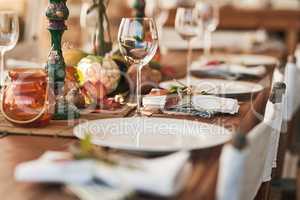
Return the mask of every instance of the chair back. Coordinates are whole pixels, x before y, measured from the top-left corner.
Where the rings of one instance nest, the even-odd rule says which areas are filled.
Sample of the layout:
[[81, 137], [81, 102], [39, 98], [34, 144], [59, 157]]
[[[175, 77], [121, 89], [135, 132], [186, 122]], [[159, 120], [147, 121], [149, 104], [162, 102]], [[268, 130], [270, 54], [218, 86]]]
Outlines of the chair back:
[[[279, 83], [274, 83], [266, 111], [265, 119], [251, 130], [246, 137], [247, 143], [247, 147], [243, 146], [245, 148], [240, 148], [236, 145], [228, 144], [224, 146], [220, 159], [219, 176], [217, 186], [217, 200], [250, 200], [254, 199], [262, 183], [270, 178], [274, 161], [278, 147], [278, 143], [282, 120], [282, 115], [279, 114], [282, 109], [281, 99], [285, 89], [285, 84], [281, 82]], [[233, 141], [237, 140], [236, 135]]]
[[261, 185], [264, 172], [265, 163], [267, 158], [269, 141], [271, 136], [271, 128], [267, 125], [262, 122], [253, 128], [247, 136], [247, 142], [248, 144], [246, 148], [242, 150], [239, 150], [231, 144], [225, 145], [222, 151], [220, 159], [219, 175], [218, 179], [217, 188], [217, 200], [253, 200], [255, 197]]
[[282, 82], [274, 82], [273, 86], [269, 100], [266, 107], [264, 119], [264, 123], [271, 128], [271, 134], [268, 152], [265, 165], [263, 177], [263, 182], [266, 182], [271, 180], [272, 169], [276, 167], [277, 155], [281, 130], [283, 119], [283, 103], [282, 105], [283, 93], [284, 95], [286, 89], [286, 85]]
[[242, 183], [241, 175], [244, 174], [246, 155], [245, 151], [247, 144], [246, 135], [238, 133], [234, 136], [232, 144], [228, 144], [223, 147], [222, 152], [220, 159], [220, 166], [219, 168], [216, 199], [219, 200], [239, 200], [240, 198], [241, 185]]
[[298, 109], [300, 106], [300, 78], [299, 80], [300, 75], [300, 71], [297, 67], [296, 64], [296, 60], [294, 56], [289, 56], [288, 61], [285, 68], [284, 81], [286, 85], [286, 94], [284, 98], [284, 108], [283, 112], [284, 114], [283, 116], [285, 121], [287, 122], [291, 121], [295, 113]]

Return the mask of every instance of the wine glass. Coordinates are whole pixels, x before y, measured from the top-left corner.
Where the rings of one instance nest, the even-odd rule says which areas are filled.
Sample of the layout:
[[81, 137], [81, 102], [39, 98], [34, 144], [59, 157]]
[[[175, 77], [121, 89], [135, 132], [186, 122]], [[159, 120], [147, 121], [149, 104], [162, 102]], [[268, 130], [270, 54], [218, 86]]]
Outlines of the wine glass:
[[180, 35], [182, 39], [187, 41], [188, 46], [187, 63], [187, 81], [189, 85], [190, 83], [190, 77], [191, 77], [190, 73], [190, 69], [192, 52], [191, 42], [193, 38], [195, 38], [199, 33], [199, 29], [197, 19], [197, 14], [195, 9], [190, 7], [186, 8], [180, 7], [181, 8], [177, 8], [175, 22], [175, 28], [176, 32]]
[[143, 66], [149, 63], [154, 56], [158, 47], [158, 34], [156, 26], [154, 20], [151, 18], [123, 18], [119, 27], [118, 40], [119, 46], [121, 53], [125, 58], [128, 61], [132, 64], [136, 65], [137, 69], [136, 95], [137, 107], [137, 116], [141, 116], [141, 73]]
[[[176, 1], [172, 0], [146, 0], [146, 9], [145, 11], [147, 16], [154, 18], [156, 23], [157, 23], [157, 27], [159, 38], [161, 41], [163, 32], [163, 27], [167, 21], [169, 17], [169, 12], [172, 8], [176, 7]], [[162, 46], [162, 42], [160, 41], [159, 44], [160, 49], [162, 53], [166, 53], [166, 49]]]
[[17, 43], [19, 36], [19, 24], [18, 17], [17, 13], [16, 13], [12, 11], [0, 11], [0, 47], [1, 55], [0, 76], [0, 87], [4, 86], [3, 85], [3, 81], [5, 64], [5, 52], [10, 50], [14, 48]]
[[196, 9], [198, 14], [199, 21], [201, 24], [202, 28], [204, 32], [204, 52], [205, 56], [209, 56], [210, 54], [212, 43], [211, 35], [216, 29], [219, 23], [219, 7], [218, 3], [214, 0], [199, 0], [196, 5]]

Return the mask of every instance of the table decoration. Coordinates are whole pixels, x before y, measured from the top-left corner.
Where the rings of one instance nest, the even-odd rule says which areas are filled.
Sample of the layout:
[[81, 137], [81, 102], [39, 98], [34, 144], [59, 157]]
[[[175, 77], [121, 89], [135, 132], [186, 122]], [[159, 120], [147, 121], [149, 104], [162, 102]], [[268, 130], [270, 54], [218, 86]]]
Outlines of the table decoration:
[[[51, 48], [48, 59], [46, 68], [49, 79], [48, 83], [52, 94], [53, 92], [55, 102], [54, 111], [51, 115], [53, 126], [48, 127], [58, 127], [53, 131], [47, 132], [48, 128], [44, 130], [39, 128], [35, 130], [31, 129], [36, 126], [30, 123], [29, 129], [23, 130], [0, 121], [1, 131], [18, 134], [55, 135], [70, 136], [69, 129], [79, 121], [66, 121], [60, 123], [68, 125], [64, 128], [55, 120], [67, 120], [81, 117], [80, 120], [91, 119], [96, 119], [110, 117], [123, 117], [128, 115], [135, 107], [126, 103], [127, 94], [132, 91], [133, 86], [129, 84], [133, 75], [136, 71], [130, 69], [130, 65], [121, 55], [119, 51], [112, 50], [109, 48], [105, 49], [101, 48], [108, 45], [105, 34], [97, 35], [102, 42], [95, 54], [88, 54], [79, 49], [73, 48], [69, 45], [62, 49], [61, 44], [62, 35], [67, 28], [64, 21], [68, 19], [69, 12], [65, 0], [50, 0], [46, 13], [49, 23], [48, 29], [51, 35]], [[161, 66], [159, 62], [155, 61], [145, 67], [146, 73], [144, 82], [157, 85], [161, 79]], [[98, 10], [101, 19], [98, 23], [109, 23], [106, 14], [107, 1], [95, 1], [90, 10]], [[25, 75], [25, 70], [21, 69], [18, 73]], [[1, 117], [9, 118], [5, 111]], [[100, 30], [105, 24], [98, 24]], [[110, 34], [108, 28], [105, 33]], [[49, 123], [49, 119], [43, 126]], [[7, 107], [3, 110], [7, 111]], [[27, 124], [24, 121], [23, 125]]]
[[[109, 2], [101, 0], [90, 3], [90, 7], [83, 11], [86, 19], [85, 18], [87, 24], [91, 20], [88, 15], [94, 15], [96, 12], [98, 17], [93, 20], [96, 21], [95, 28], [95, 39], [93, 40], [94, 52], [88, 55], [80, 50], [74, 49], [66, 50], [65, 54], [70, 62], [68, 67], [75, 69], [75, 79], [77, 79], [78, 85], [85, 99], [86, 106], [91, 107], [95, 107], [95, 111], [101, 108], [105, 108], [118, 103], [114, 101], [116, 95], [123, 94], [125, 99], [127, 93], [132, 92], [136, 86], [134, 82], [136, 82], [136, 67], [122, 57], [122, 52], [111, 48], [112, 41], [110, 35], [109, 20], [107, 16], [106, 11]], [[161, 71], [162, 67], [157, 56], [157, 60], [144, 67], [143, 70], [142, 82], [145, 83], [141, 91], [147, 91], [160, 82], [162, 78]], [[141, 1], [136, 1], [134, 7], [138, 16], [144, 16], [145, 2]]]
[[46, 15], [49, 21], [48, 28], [51, 35], [51, 49], [48, 58], [47, 64], [47, 68], [49, 79], [49, 83], [54, 92], [56, 104], [55, 105], [54, 119], [66, 119], [79, 118], [80, 114], [76, 107], [71, 103], [66, 101], [64, 94], [65, 69], [65, 64], [61, 48], [61, 44], [62, 36], [67, 27], [65, 24], [65, 20], [67, 20], [69, 15], [69, 11], [66, 5], [66, 0], [49, 0], [49, 5], [46, 11]]
[[9, 71], [8, 76], [1, 94], [1, 102], [0, 109], [4, 117], [15, 125], [22, 126], [32, 127], [43, 126], [48, 125], [52, 116], [54, 105], [54, 99], [53, 92], [49, 86], [49, 83], [47, 74], [44, 70], [40, 69], [14, 69]]
[[[63, 21], [67, 19], [68, 11], [64, 1], [50, 1], [50, 5], [47, 12], [47, 16], [50, 21], [49, 29], [52, 36], [53, 47], [50, 54], [47, 68], [49, 72], [50, 82], [54, 84], [54, 91], [57, 99], [56, 108], [56, 112], [53, 119], [68, 119], [66, 115], [72, 115], [78, 119], [80, 110], [75, 108], [74, 103], [79, 108], [84, 108], [84, 111], [98, 112], [106, 109], [113, 110], [120, 109], [122, 105], [115, 101], [114, 96], [128, 91], [128, 84], [125, 79], [127, 68], [126, 63], [115, 53], [111, 53], [112, 45], [110, 34], [109, 22], [106, 13], [107, 1], [97, 0], [92, 3], [86, 14], [88, 15], [96, 10], [98, 14], [96, 24], [95, 39], [93, 42], [94, 54], [89, 55], [79, 49], [70, 48], [64, 49], [62, 54], [61, 45], [61, 36], [66, 28]], [[59, 18], [52, 14], [56, 12], [61, 12]], [[64, 62], [63, 56], [66, 56], [66, 62]], [[58, 77], [60, 71], [65, 71]], [[57, 56], [51, 56], [52, 54]], [[52, 59], [57, 58], [58, 60]]]

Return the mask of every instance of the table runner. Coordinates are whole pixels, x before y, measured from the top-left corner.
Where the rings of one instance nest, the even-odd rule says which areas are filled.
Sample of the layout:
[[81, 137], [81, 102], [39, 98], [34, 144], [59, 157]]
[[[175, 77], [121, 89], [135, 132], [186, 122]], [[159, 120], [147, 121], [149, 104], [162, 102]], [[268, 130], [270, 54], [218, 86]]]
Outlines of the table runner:
[[119, 112], [111, 112], [107, 111], [104, 113], [96, 113], [82, 114], [80, 119], [67, 121], [65, 120], [52, 120], [50, 124], [48, 126], [39, 128], [29, 128], [19, 127], [15, 126], [10, 123], [0, 114], [0, 134], [10, 134], [25, 135], [48, 136], [70, 137], [74, 137], [73, 134], [73, 129], [77, 124], [85, 122], [89, 120], [94, 120], [98, 119], [111, 118], [124, 117], [131, 113], [135, 107], [130, 105], [128, 105], [123, 109]]

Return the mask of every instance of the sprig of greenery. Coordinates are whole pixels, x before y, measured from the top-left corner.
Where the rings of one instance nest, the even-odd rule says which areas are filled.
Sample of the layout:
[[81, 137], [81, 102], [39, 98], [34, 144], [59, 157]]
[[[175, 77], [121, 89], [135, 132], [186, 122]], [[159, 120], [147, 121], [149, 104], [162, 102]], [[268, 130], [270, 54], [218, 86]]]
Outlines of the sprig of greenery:
[[92, 137], [90, 133], [86, 133], [84, 138], [80, 141], [79, 145], [74, 145], [70, 146], [69, 150], [73, 155], [73, 157], [77, 160], [91, 159], [99, 161], [112, 166], [119, 166], [121, 165], [130, 169], [140, 169], [139, 167], [132, 164], [127, 163], [123, 163], [114, 158], [112, 153], [108, 151], [103, 149], [104, 148], [94, 146], [91, 141], [92, 141]]

